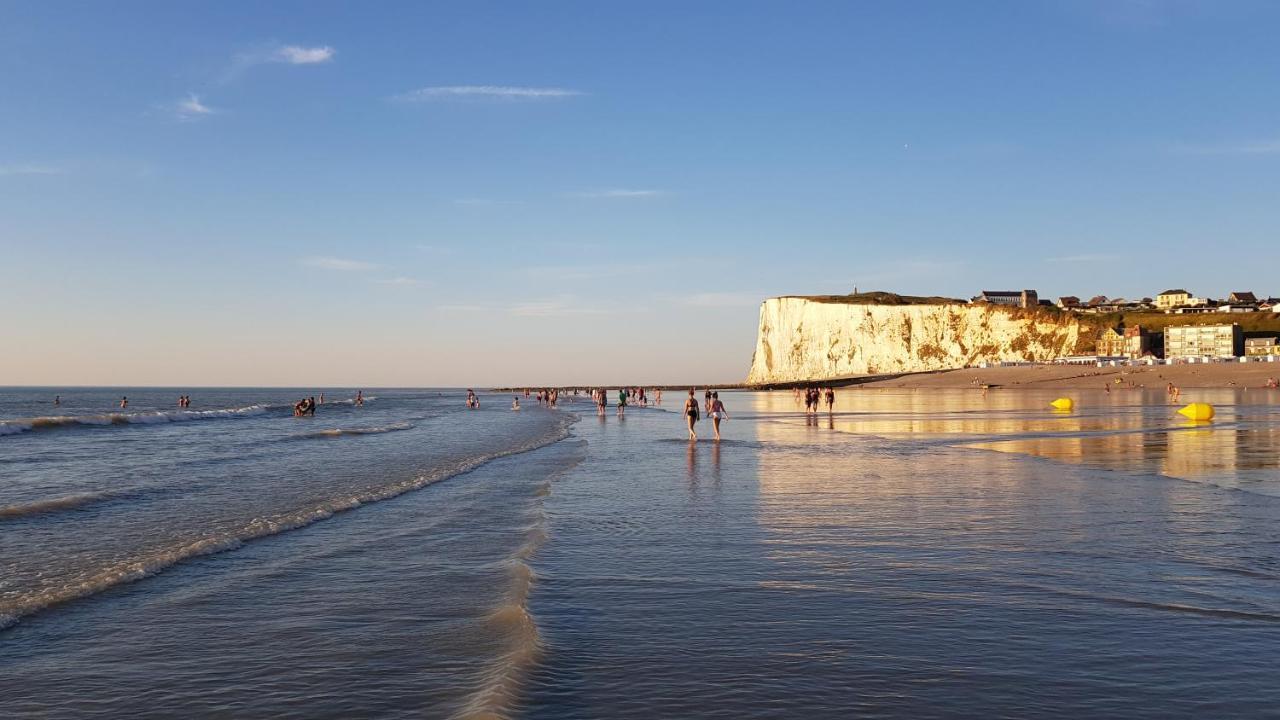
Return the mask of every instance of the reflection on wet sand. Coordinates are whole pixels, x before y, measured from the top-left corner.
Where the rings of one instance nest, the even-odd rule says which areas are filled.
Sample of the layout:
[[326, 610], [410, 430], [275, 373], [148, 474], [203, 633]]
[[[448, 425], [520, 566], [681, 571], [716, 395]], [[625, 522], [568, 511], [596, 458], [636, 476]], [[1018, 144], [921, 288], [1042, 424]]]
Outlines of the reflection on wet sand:
[[[962, 390], [922, 391], [848, 391], [838, 395], [834, 414], [820, 414], [821, 427], [864, 436], [954, 444], [995, 451], [1036, 456], [1055, 461], [1107, 469], [1163, 475], [1280, 495], [1280, 479], [1273, 468], [1280, 445], [1280, 412], [1273, 403], [1274, 393], [1261, 390], [1197, 390], [1181, 399], [1214, 404], [1218, 415], [1212, 423], [1196, 424], [1176, 415], [1176, 407], [1161, 390], [1123, 390], [1112, 393], [1076, 391], [1076, 411], [1053, 411], [1048, 405], [1058, 392], [1014, 391], [982, 393]], [[817, 427], [820, 420], [791, 412], [797, 408], [788, 393], [772, 393], [759, 396], [753, 408], [763, 415], [772, 414], [782, 421]]]

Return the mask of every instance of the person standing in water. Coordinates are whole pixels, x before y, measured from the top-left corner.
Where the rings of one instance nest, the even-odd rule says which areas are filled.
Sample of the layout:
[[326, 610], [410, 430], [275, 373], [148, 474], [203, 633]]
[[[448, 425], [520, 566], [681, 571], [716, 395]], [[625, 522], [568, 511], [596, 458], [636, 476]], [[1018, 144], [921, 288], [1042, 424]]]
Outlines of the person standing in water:
[[127, 396], [123, 396], [118, 406], [122, 409], [126, 409], [128, 406], [128, 400]]
[[55, 398], [54, 403], [53, 403], [55, 407], [60, 406], [61, 402], [60, 397], [60, 395], [56, 395]]
[[513, 395], [513, 399], [512, 408], [513, 411], [520, 411], [519, 395]]
[[363, 406], [364, 402], [362, 390], [358, 390], [354, 402], [355, 406]]
[[728, 419], [728, 415], [723, 404], [718, 397], [718, 392], [713, 392], [711, 404], [709, 408], [709, 416], [713, 421], [713, 426], [716, 442], [721, 441], [720, 428], [721, 420]]
[[829, 415], [833, 413], [833, 407], [835, 399], [835, 393], [833, 387], [827, 387], [825, 391], [825, 399]]
[[596, 399], [598, 411], [598, 415], [601, 417], [605, 417], [607, 406], [607, 390], [601, 388], [596, 390]]
[[697, 441], [697, 435], [694, 427], [700, 416], [700, 411], [698, 402], [695, 395], [695, 391], [692, 387], [688, 392], [688, 397], [684, 405], [684, 413], [686, 418], [689, 435], [689, 439], [692, 441]]
[[619, 390], [618, 397], [618, 411], [617, 413], [619, 417], [623, 417], [626, 405], [627, 405], [627, 391], [625, 388]]

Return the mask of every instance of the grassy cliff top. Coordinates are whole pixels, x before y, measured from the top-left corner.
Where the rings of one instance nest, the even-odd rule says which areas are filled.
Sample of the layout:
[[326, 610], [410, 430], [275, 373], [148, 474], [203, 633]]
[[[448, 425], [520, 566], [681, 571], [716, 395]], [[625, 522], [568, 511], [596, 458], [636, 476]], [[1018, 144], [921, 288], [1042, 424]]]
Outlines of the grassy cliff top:
[[889, 305], [899, 306], [904, 305], [929, 305], [964, 304], [965, 301], [953, 298], [900, 295], [895, 293], [880, 291], [842, 295], [821, 295], [813, 296], [791, 295], [781, 297], [788, 298], [797, 298], [815, 302], [839, 304]]

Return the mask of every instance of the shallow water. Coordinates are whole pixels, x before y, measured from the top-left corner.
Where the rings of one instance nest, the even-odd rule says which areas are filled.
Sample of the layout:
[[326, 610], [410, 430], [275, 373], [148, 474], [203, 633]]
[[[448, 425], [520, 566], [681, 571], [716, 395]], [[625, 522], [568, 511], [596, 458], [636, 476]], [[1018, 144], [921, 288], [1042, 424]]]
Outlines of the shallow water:
[[[263, 410], [147, 424], [55, 424], [0, 436], [0, 613], [16, 618], [0, 635], [0, 677], [7, 679], [6, 712], [22, 718], [137, 715], [525, 717], [1273, 717], [1280, 693], [1270, 675], [1280, 654], [1280, 397], [1263, 391], [1202, 391], [1219, 412], [1211, 425], [1185, 424], [1160, 392], [1076, 393], [1077, 412], [1054, 413], [1046, 395], [1023, 391], [843, 391], [833, 414], [807, 419], [788, 393], [726, 393], [725, 442], [686, 443], [679, 414], [651, 407], [599, 418], [584, 403], [509, 412], [509, 397], [485, 397], [481, 412], [466, 412], [457, 391], [374, 391], [366, 406], [326, 405], [314, 420], [289, 417], [289, 391], [237, 390], [196, 393], [197, 410], [264, 406]], [[0, 390], [0, 419], [29, 419], [44, 414], [45, 393]], [[103, 391], [63, 411], [98, 416], [118, 391]], [[171, 394], [133, 392], [133, 407], [160, 406]]]

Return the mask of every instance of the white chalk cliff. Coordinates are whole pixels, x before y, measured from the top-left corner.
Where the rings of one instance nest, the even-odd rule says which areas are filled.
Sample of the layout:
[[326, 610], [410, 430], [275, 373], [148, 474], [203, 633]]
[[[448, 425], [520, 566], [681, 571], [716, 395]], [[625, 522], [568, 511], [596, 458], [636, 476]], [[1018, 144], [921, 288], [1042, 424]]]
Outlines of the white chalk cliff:
[[985, 362], [1047, 360], [1092, 348], [1093, 338], [1076, 317], [982, 305], [958, 304], [922, 304], [906, 305], [856, 304], [827, 298], [782, 297], [765, 300], [760, 309], [758, 338], [747, 382], [757, 384], [802, 381], [959, 368]]

